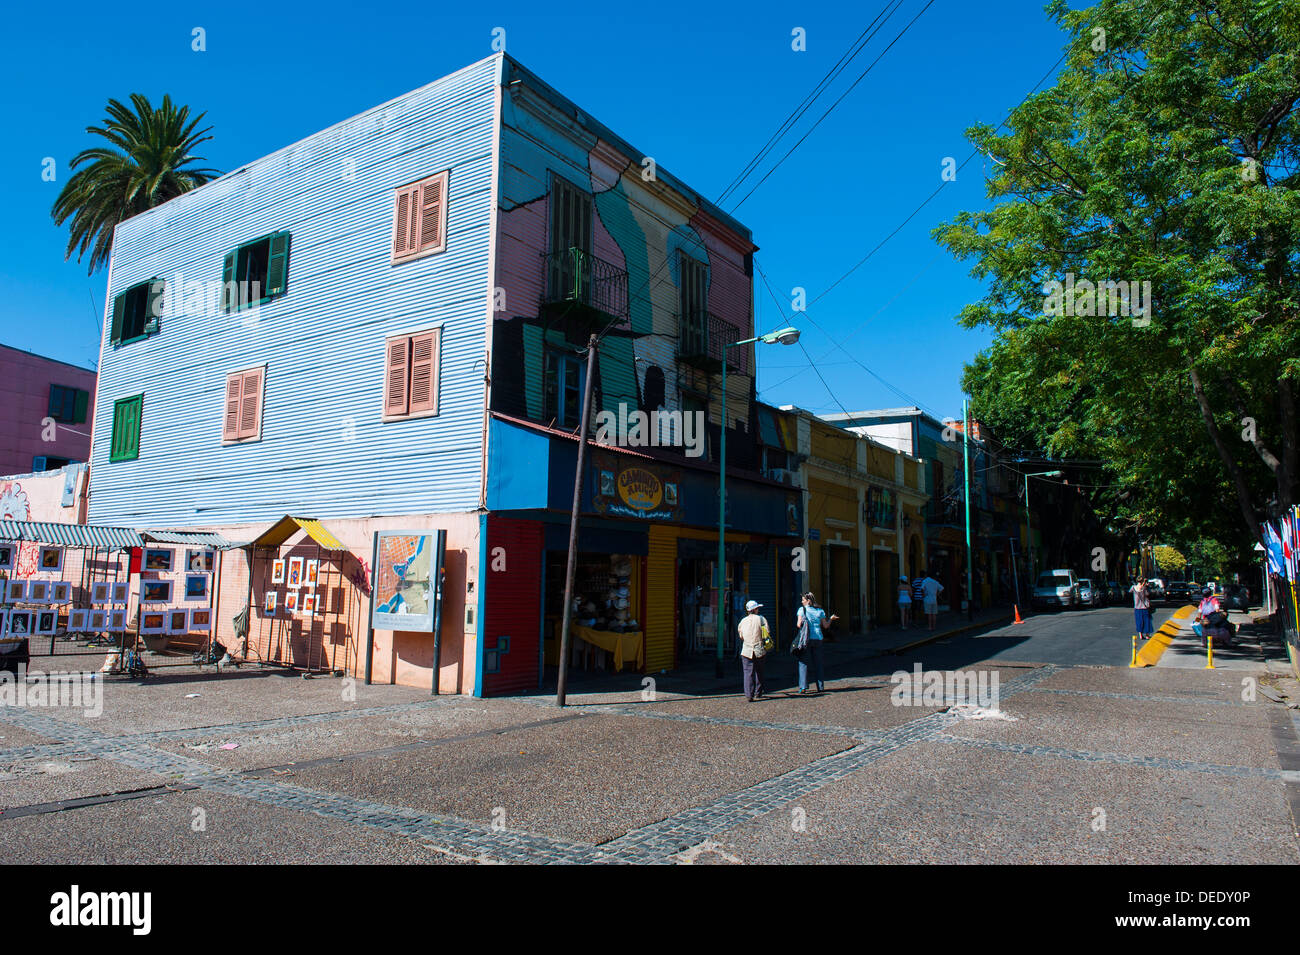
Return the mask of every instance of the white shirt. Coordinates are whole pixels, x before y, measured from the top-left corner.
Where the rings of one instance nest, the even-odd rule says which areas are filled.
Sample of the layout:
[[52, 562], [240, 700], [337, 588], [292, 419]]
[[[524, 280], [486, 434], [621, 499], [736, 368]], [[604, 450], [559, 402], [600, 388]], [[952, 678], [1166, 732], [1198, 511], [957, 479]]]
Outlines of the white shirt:
[[931, 577], [926, 577], [922, 584], [926, 602], [936, 602], [940, 591], [944, 589], [942, 585], [936, 580]]

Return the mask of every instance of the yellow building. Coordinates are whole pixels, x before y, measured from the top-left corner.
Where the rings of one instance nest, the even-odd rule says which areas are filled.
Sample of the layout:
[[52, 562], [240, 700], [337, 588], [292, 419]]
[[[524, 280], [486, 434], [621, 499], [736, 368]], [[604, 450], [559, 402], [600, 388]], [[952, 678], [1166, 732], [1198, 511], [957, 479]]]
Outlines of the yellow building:
[[918, 459], [825, 422], [810, 413], [789, 405], [780, 409], [795, 425], [799, 464], [798, 483], [802, 490], [807, 565], [804, 582], [825, 609], [840, 616], [839, 632], [861, 633], [875, 626], [896, 624], [899, 576], [910, 576], [926, 567], [924, 516], [928, 496], [925, 486], [925, 471]]

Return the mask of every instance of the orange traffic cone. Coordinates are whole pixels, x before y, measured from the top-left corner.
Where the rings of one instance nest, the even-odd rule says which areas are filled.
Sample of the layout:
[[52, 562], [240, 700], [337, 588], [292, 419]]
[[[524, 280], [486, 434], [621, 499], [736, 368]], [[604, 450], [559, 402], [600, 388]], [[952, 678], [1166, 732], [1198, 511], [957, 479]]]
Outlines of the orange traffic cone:
[[1015, 609], [1015, 618], [1013, 622], [1015, 624], [1020, 624], [1024, 622], [1019, 614], [1018, 605], [1013, 605]]

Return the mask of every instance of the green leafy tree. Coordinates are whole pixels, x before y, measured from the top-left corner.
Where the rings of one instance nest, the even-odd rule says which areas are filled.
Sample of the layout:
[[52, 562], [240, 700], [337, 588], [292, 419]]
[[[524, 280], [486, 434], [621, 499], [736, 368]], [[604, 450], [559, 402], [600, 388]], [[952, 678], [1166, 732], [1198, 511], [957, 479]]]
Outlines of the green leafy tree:
[[1181, 574], [1187, 565], [1187, 561], [1183, 554], [1173, 547], [1168, 545], [1159, 545], [1153, 548], [1153, 558], [1157, 567], [1163, 575]]
[[976, 412], [1011, 443], [1056, 457], [1093, 458], [1108, 464], [1089, 481], [1113, 492], [1114, 520], [1186, 539], [1231, 526], [1234, 549], [1249, 547], [1263, 517], [1297, 501], [1300, 473], [1296, 396], [1300, 386], [1300, 117], [1300, 3], [1284, 0], [1106, 0], [1074, 12], [1058, 0], [1047, 8], [1069, 34], [1066, 63], [1054, 87], [1029, 97], [1007, 120], [1005, 131], [981, 124], [967, 134], [998, 165], [987, 185], [991, 208], [961, 214], [934, 232], [941, 245], [974, 263], [972, 274], [986, 283], [986, 297], [962, 310], [961, 323], [992, 328], [994, 343], [969, 366], [964, 379]]
[[213, 137], [206, 135], [212, 127], [196, 130], [205, 113], [190, 119], [188, 106], [175, 106], [166, 94], [157, 110], [142, 94], [131, 94], [131, 107], [110, 98], [103, 126], [88, 126], [86, 132], [104, 139], [108, 144], [80, 151], [69, 164], [74, 172], [55, 201], [52, 213], [56, 226], [70, 220], [70, 235], [65, 257], [79, 260], [89, 251], [89, 273], [105, 265], [109, 260], [114, 229], [118, 223], [214, 179], [220, 174], [213, 169], [193, 168], [193, 164], [204, 159], [193, 154], [198, 145]]

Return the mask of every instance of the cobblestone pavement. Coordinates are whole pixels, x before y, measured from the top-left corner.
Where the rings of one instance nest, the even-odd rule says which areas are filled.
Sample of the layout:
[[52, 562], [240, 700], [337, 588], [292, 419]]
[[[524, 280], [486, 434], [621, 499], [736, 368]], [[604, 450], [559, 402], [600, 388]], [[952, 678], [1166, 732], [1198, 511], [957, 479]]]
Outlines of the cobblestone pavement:
[[[573, 696], [563, 711], [542, 697], [495, 700], [418, 697], [397, 688], [366, 687], [359, 702], [338, 702], [338, 681], [181, 681], [151, 686], [108, 685], [100, 719], [56, 708], [0, 707], [0, 825], [12, 862], [298, 861], [612, 863], [927, 861], [1300, 861], [1293, 811], [1300, 785], [1300, 725], [1276, 702], [1243, 698], [1234, 675], [1053, 665], [1005, 667], [995, 709], [954, 706], [952, 698], [894, 707], [885, 664], [863, 664], [860, 674], [829, 681], [827, 694], [747, 704], [738, 696], [667, 694], [645, 701], [637, 691]], [[1132, 793], [1160, 801], [1163, 787], [1182, 808], [1143, 825]], [[1084, 807], [1112, 806], [1123, 822], [1099, 828]], [[940, 846], [936, 830], [956, 833]]]

